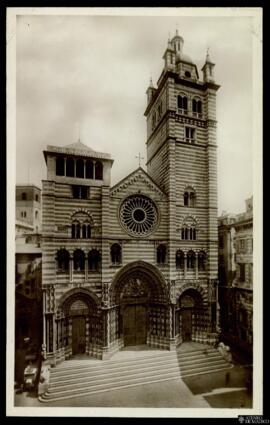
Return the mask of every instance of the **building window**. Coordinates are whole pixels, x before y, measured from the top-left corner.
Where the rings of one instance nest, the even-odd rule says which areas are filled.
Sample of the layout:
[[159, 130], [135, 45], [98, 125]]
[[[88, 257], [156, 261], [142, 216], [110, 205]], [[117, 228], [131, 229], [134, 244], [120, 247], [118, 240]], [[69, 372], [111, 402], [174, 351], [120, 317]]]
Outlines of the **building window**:
[[35, 196], [35, 201], [38, 202], [39, 202], [39, 195], [37, 193]]
[[239, 279], [241, 282], [245, 282], [245, 264], [239, 264]]
[[180, 114], [181, 113], [187, 114], [188, 106], [188, 100], [186, 96], [177, 95], [177, 106], [179, 110]]
[[38, 211], [35, 211], [35, 219], [38, 219]]
[[193, 251], [189, 251], [187, 254], [187, 268], [190, 269], [194, 269], [195, 267], [195, 253]]
[[103, 164], [99, 161], [98, 160], [95, 164], [95, 179], [100, 180], [104, 179], [103, 178]]
[[192, 102], [192, 111], [194, 116], [200, 117], [202, 113], [202, 104], [201, 100], [193, 99]]
[[99, 269], [101, 258], [99, 251], [95, 249], [92, 249], [88, 254], [88, 269], [91, 271], [96, 271]]
[[189, 127], [185, 127], [185, 141], [189, 143], [194, 143], [195, 141], [195, 128]]
[[240, 239], [239, 242], [239, 251], [241, 252], [245, 252], [246, 246], [246, 240], [244, 239]]
[[196, 198], [194, 190], [191, 188], [187, 188], [184, 193], [183, 198], [184, 202], [184, 206], [195, 207], [195, 202]]
[[56, 175], [60, 176], [64, 176], [65, 174], [65, 162], [63, 157], [57, 157], [56, 160]]
[[93, 174], [94, 169], [94, 166], [92, 161], [91, 160], [87, 160], [86, 165], [86, 178], [89, 179], [93, 179], [94, 177], [94, 172]]
[[111, 258], [111, 262], [113, 265], [117, 265], [121, 264], [122, 259], [121, 256], [121, 247], [118, 243], [114, 243], [111, 247], [110, 250]]
[[79, 178], [84, 178], [84, 161], [82, 159], [78, 159], [76, 162], [76, 177]]
[[183, 227], [181, 233], [181, 239], [184, 240], [196, 240], [196, 228], [194, 227], [189, 227], [191, 228], [185, 227]]
[[202, 250], [200, 253], [199, 251], [198, 258], [198, 270], [201, 271], [205, 271], [206, 269], [206, 255]]
[[62, 249], [57, 252], [57, 265], [58, 271], [63, 271], [61, 272], [68, 271], [69, 269], [69, 262], [70, 256], [68, 251], [64, 249]]
[[74, 177], [74, 160], [71, 158], [67, 158], [66, 163], [66, 176], [70, 177]]
[[191, 77], [191, 73], [189, 71], [185, 71], [185, 77], [190, 78]]
[[24, 191], [21, 196], [22, 200], [27, 200], [27, 195]]
[[157, 247], [157, 263], [160, 264], [165, 264], [166, 262], [166, 246], [162, 244]]
[[76, 251], [75, 249], [73, 256], [74, 270], [77, 271], [84, 271], [85, 269], [85, 255], [83, 251], [79, 249], [77, 249]]
[[181, 250], [177, 250], [176, 253], [176, 269], [184, 269], [184, 254]]
[[86, 186], [73, 185], [72, 187], [73, 193], [73, 198], [80, 199], [87, 199], [88, 197], [88, 187]]

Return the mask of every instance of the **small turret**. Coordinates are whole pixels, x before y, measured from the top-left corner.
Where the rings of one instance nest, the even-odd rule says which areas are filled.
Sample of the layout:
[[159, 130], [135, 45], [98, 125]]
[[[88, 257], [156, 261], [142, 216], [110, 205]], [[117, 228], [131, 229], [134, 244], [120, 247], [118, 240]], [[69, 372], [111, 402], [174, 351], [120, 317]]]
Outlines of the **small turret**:
[[165, 60], [164, 68], [167, 69], [173, 69], [175, 64], [175, 51], [172, 43], [169, 37], [167, 47], [163, 56], [164, 62]]
[[152, 78], [150, 78], [150, 80], [149, 87], [148, 87], [146, 92], [147, 96], [147, 103], [149, 104], [152, 99], [154, 95], [156, 90], [153, 85]]
[[203, 75], [203, 81], [206, 82], [214, 82], [214, 70], [215, 64], [212, 62], [211, 61], [209, 53], [209, 49], [207, 49], [206, 61], [202, 69]]
[[181, 54], [183, 50], [184, 41], [183, 37], [179, 36], [178, 31], [179, 30], [176, 30], [176, 34], [173, 38], [171, 42], [175, 53], [179, 53]]

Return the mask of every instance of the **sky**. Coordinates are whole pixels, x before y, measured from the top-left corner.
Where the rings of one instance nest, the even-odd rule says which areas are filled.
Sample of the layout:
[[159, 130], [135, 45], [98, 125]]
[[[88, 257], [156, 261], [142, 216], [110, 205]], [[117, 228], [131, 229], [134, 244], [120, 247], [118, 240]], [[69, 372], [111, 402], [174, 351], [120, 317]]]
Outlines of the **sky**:
[[41, 180], [46, 178], [46, 166], [42, 151], [49, 145], [63, 146], [76, 142], [80, 136], [81, 142], [96, 150], [111, 153], [114, 162], [112, 170], [112, 184], [116, 183], [138, 167], [138, 152], [146, 159], [146, 120], [143, 114], [146, 107], [146, 91], [151, 76], [155, 86], [163, 67], [163, 54], [166, 48], [168, 37], [174, 35], [176, 28], [184, 39], [184, 52], [191, 57], [197, 66], [202, 80], [201, 69], [204, 63], [208, 46], [211, 59], [216, 65], [215, 70], [216, 83], [222, 85], [217, 94], [218, 190], [218, 209], [220, 214], [224, 211], [236, 214], [245, 210], [245, 200], [252, 195], [252, 133], [253, 129], [252, 110], [253, 101], [252, 94], [253, 77], [252, 72], [252, 22], [250, 17], [152, 16], [79, 16], [17, 15], [16, 48], [16, 184], [32, 183], [42, 187]]

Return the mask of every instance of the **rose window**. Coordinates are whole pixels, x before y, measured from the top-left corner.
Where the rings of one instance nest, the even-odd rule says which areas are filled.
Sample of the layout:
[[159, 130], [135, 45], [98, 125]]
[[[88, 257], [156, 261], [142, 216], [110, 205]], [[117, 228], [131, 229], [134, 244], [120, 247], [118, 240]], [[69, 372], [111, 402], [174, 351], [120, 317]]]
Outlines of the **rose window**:
[[120, 209], [120, 220], [123, 227], [126, 231], [132, 235], [138, 236], [139, 235], [147, 235], [152, 232], [157, 222], [157, 210], [155, 205], [152, 200], [145, 196], [141, 195], [132, 195], [125, 200], [122, 205]]

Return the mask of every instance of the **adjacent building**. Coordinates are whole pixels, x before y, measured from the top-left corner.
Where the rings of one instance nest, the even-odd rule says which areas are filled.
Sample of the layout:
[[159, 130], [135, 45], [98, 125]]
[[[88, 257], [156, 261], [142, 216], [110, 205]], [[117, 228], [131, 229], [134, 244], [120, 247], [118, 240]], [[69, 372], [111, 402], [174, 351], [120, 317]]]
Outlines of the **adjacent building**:
[[213, 344], [219, 336], [217, 296], [218, 259], [216, 121], [216, 93], [219, 87], [214, 81], [214, 65], [208, 54], [202, 70], [202, 81], [195, 63], [183, 50], [184, 39], [177, 34], [169, 41], [163, 57], [165, 65], [155, 88], [152, 81], [147, 90], [147, 106], [145, 112], [147, 123], [147, 173], [140, 167], [115, 185], [111, 186], [111, 169], [114, 161], [108, 153], [95, 151], [79, 141], [63, 147], [49, 145], [44, 153], [47, 167], [47, 179], [43, 181], [42, 194], [43, 211], [42, 274], [44, 327], [43, 340], [48, 361], [53, 364], [80, 353], [104, 359], [124, 346], [146, 344], [150, 346], [171, 350], [184, 341], [195, 341]]
[[253, 332], [253, 237], [253, 201], [252, 197], [246, 200], [246, 212], [236, 215], [224, 215], [219, 218], [219, 299], [221, 310], [221, 324], [222, 334], [226, 340], [246, 352], [252, 354]]
[[41, 275], [41, 259], [42, 255], [41, 244], [41, 190], [37, 186], [31, 185], [16, 185], [16, 240], [15, 247], [16, 251], [15, 290], [15, 306], [16, 310], [15, 321], [15, 350], [17, 351], [23, 344], [25, 338], [29, 339], [32, 350], [36, 352], [40, 349], [41, 345], [42, 323], [42, 298]]

